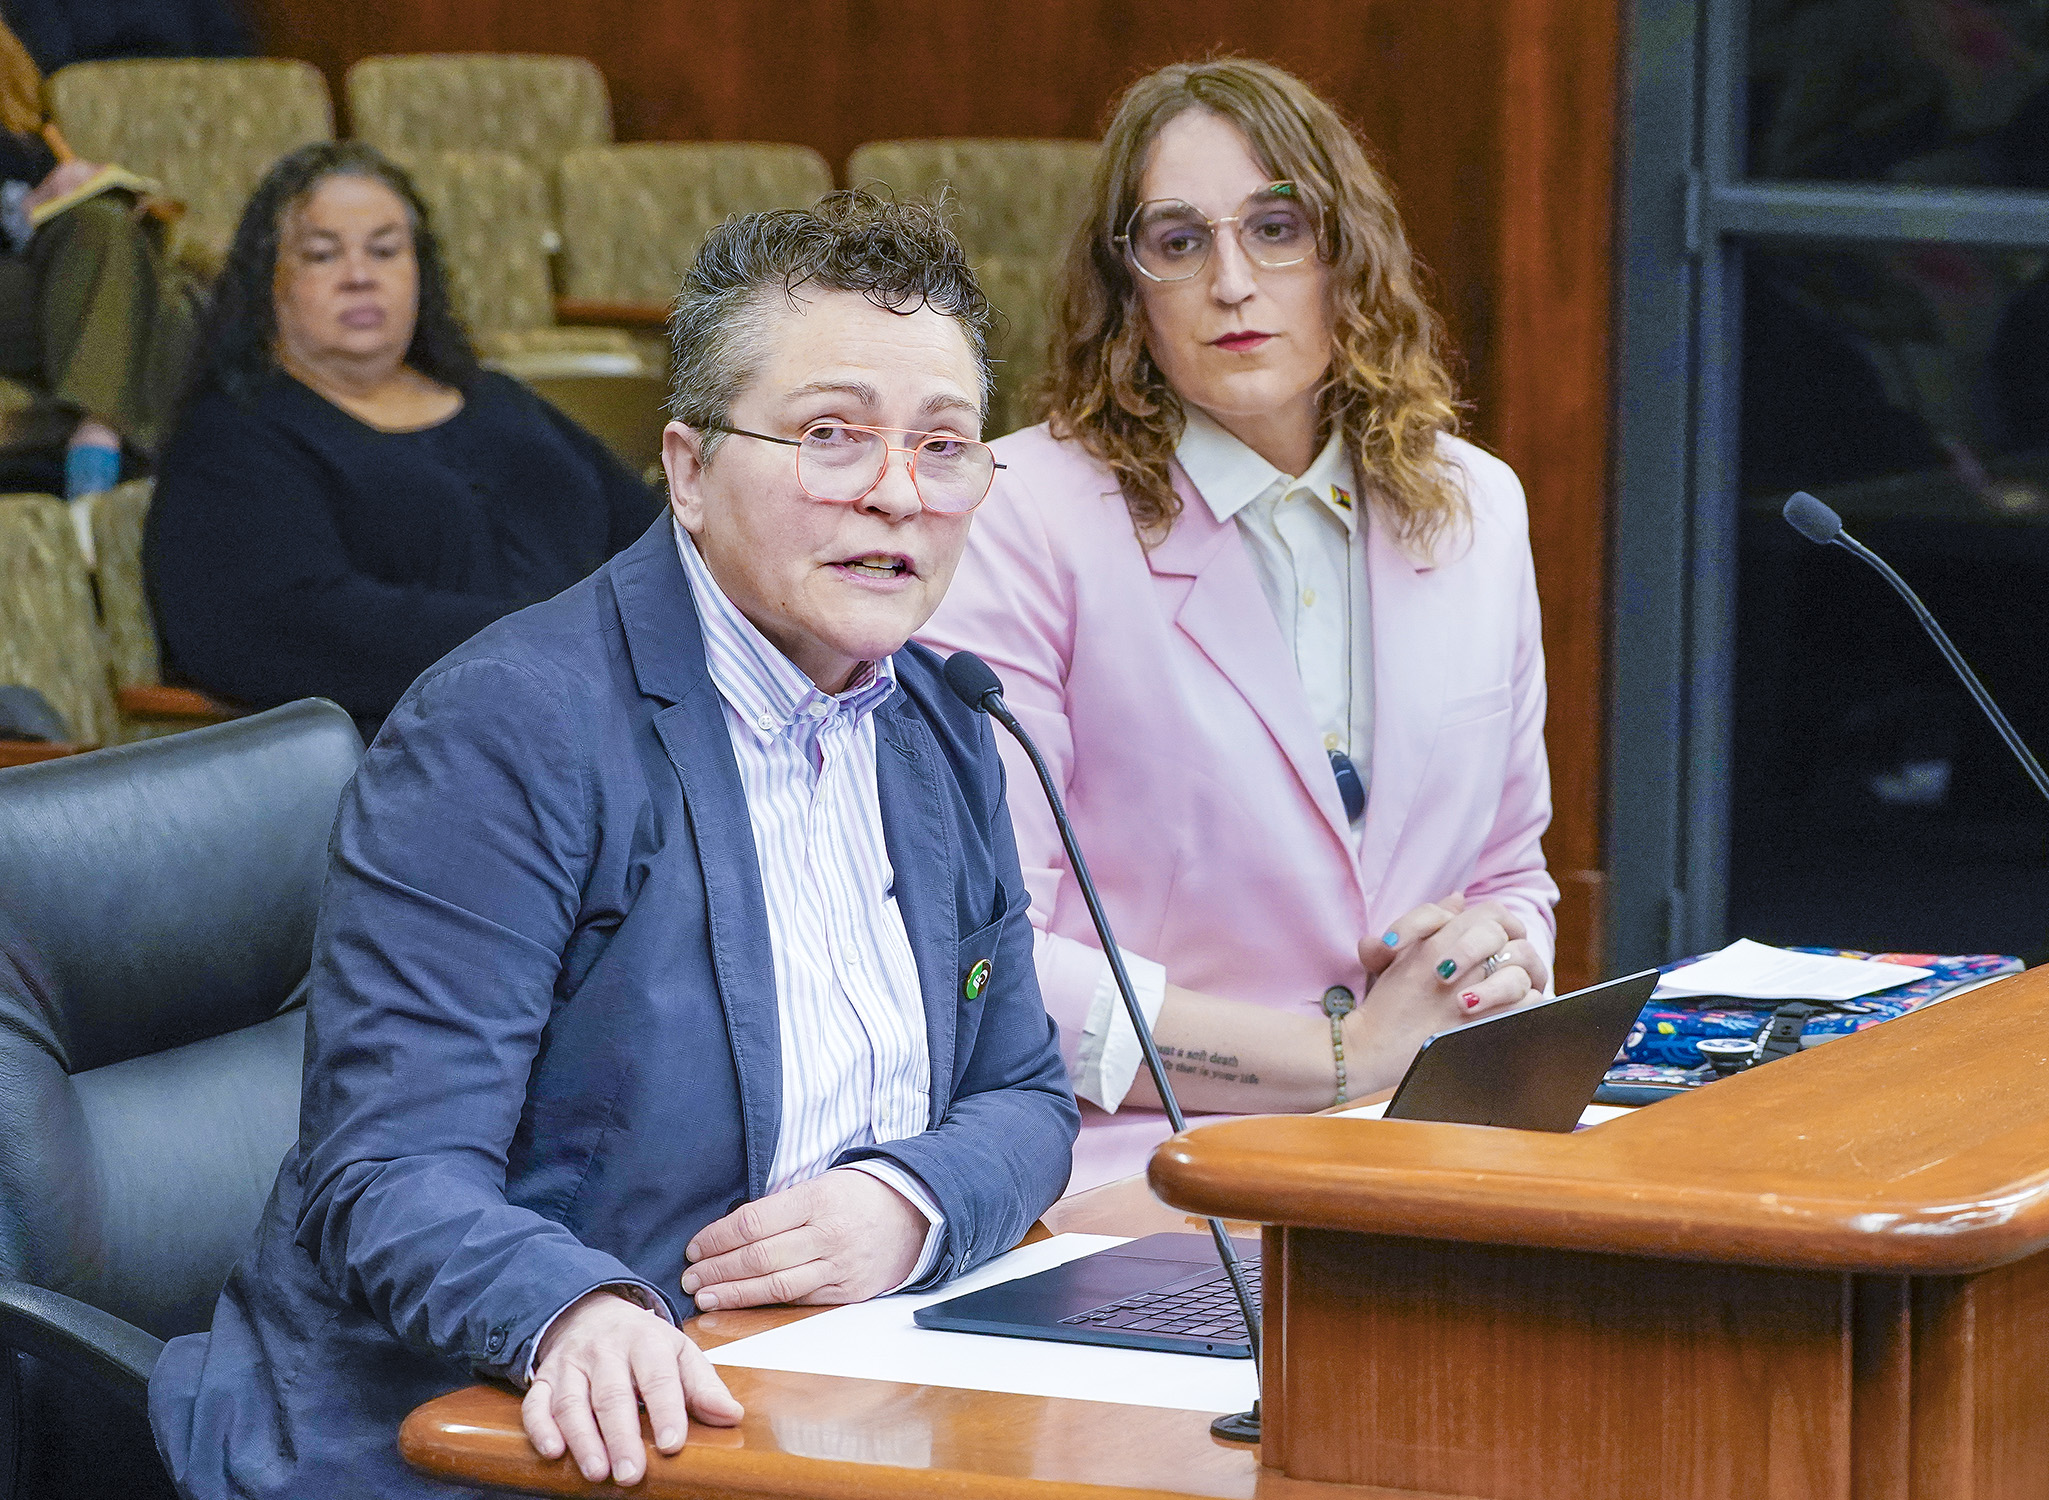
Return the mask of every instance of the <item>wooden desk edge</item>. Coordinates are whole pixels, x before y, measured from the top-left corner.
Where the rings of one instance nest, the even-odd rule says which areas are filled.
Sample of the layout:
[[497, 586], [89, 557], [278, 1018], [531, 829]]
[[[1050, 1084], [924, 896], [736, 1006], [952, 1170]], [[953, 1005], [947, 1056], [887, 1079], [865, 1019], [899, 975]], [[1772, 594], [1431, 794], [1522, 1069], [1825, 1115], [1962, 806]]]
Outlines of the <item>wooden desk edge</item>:
[[[2049, 1047], [2033, 1039], [2032, 1019], [2049, 1016], [2049, 968], [2006, 980], [1586, 1132], [1553, 1135], [1411, 1121], [1373, 1122], [1302, 1116], [1249, 1117], [1212, 1123], [1170, 1138], [1154, 1155], [1147, 1175], [1154, 1194], [1174, 1208], [1296, 1227], [1795, 1269], [1880, 1274], [1973, 1274], [2049, 1249]], [[1928, 1111], [1925, 1129], [1887, 1131], [1888, 1111]], [[1898, 1164], [1878, 1171], [1866, 1160], [1888, 1136]], [[1802, 1121], [1814, 1135], [1792, 1133], [1787, 1120]]]
[[[471, 1386], [429, 1400], [407, 1416], [397, 1439], [402, 1459], [419, 1472], [456, 1483], [486, 1485], [530, 1494], [581, 1496], [639, 1494], [661, 1500], [764, 1500], [768, 1497], [805, 1497], [809, 1500], [1139, 1500], [1232, 1500], [1421, 1500], [1410, 1491], [1292, 1479], [1259, 1465], [1256, 1450], [1210, 1438], [1207, 1413], [1040, 1398], [1029, 1399], [1154, 1428], [1172, 1427], [1191, 1444], [1199, 1460], [1222, 1458], [1227, 1474], [1195, 1474], [1196, 1489], [1165, 1489], [1116, 1478], [1090, 1480], [944, 1466], [915, 1467], [876, 1461], [797, 1455], [778, 1448], [750, 1449], [741, 1430], [691, 1425], [684, 1449], [673, 1457], [654, 1454], [641, 1485], [623, 1492], [608, 1481], [586, 1482], [565, 1457], [551, 1462], [539, 1459], [523, 1437], [515, 1394], [498, 1386]], [[848, 1387], [886, 1387], [890, 1382], [840, 1381]], [[1437, 1495], [1431, 1500], [1473, 1500], [1469, 1497]], [[969, 1399], [985, 1393], [958, 1392]]]
[[1402, 1180], [1396, 1171], [1288, 1175], [1299, 1162], [1244, 1153], [1222, 1161], [1214, 1151], [1183, 1152], [1170, 1141], [1155, 1157], [1150, 1182], [1159, 1197], [1191, 1214], [1213, 1214], [1278, 1226], [1790, 1269], [1889, 1275], [1963, 1275], [1995, 1269], [2049, 1248], [2049, 1198], [2032, 1193], [2033, 1212], [1982, 1222], [1979, 1203], [1921, 1217], [1871, 1213], [1854, 1203], [1684, 1189], [1612, 1189], [1605, 1203], [1590, 1192], [1578, 1199], [1552, 1178], [1498, 1179], [1491, 1191], [1455, 1198], [1447, 1174]]

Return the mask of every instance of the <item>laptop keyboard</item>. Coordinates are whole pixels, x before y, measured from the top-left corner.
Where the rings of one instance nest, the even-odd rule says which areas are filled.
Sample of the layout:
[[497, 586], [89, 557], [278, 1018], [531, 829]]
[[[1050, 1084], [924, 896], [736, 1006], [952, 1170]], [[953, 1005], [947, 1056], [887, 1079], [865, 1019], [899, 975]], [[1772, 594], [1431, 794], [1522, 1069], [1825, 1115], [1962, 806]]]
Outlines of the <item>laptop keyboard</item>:
[[[1243, 1343], [1248, 1340], [1245, 1324], [1228, 1276], [1220, 1270], [1213, 1279], [1177, 1290], [1151, 1291], [1131, 1296], [1060, 1319], [1063, 1324]], [[1241, 1260], [1255, 1306], [1258, 1306], [1260, 1260], [1256, 1257]]]

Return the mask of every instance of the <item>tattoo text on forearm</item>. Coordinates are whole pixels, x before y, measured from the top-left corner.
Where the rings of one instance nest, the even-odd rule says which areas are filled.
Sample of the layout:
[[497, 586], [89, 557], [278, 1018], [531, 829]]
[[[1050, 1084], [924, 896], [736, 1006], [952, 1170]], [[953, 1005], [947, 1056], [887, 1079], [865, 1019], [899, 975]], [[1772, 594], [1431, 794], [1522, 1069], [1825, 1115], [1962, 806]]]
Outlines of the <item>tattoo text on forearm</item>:
[[1159, 1050], [1163, 1060], [1168, 1062], [1170, 1072], [1253, 1086], [1259, 1085], [1259, 1076], [1253, 1072], [1239, 1070], [1238, 1056], [1210, 1052], [1201, 1048], [1185, 1049], [1163, 1046]]

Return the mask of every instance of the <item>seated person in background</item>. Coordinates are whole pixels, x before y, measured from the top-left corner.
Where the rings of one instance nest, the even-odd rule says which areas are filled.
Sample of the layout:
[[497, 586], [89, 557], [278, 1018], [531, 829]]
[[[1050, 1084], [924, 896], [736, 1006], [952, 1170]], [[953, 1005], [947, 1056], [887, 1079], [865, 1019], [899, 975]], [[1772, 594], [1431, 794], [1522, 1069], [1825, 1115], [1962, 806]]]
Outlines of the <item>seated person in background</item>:
[[[1189, 1111], [1303, 1111], [1395, 1084], [1426, 1035], [1540, 993], [1548, 984], [1556, 893], [1539, 843], [1550, 817], [1542, 643], [1523, 492], [1505, 464], [1457, 438], [1454, 393], [1387, 186], [1335, 111], [1299, 80], [1265, 63], [1234, 59], [1162, 69], [1131, 86], [1107, 131], [1092, 205], [1070, 252], [1055, 315], [1049, 422], [996, 445], [1006, 469], [980, 513], [957, 583], [923, 639], [984, 656], [1052, 764], [1166, 1061]], [[1139, 1170], [1168, 1131], [1049, 814], [1037, 797], [1012, 803], [1037, 928], [1040, 979], [1086, 1108], [1072, 1191]], [[1006, 739], [1013, 787], [1034, 776]]]
[[905, 644], [945, 591], [994, 462], [976, 438], [987, 399], [987, 303], [935, 211], [843, 192], [811, 209], [749, 215], [714, 230], [685, 278], [672, 321], [677, 362], [664, 451], [674, 514], [576, 588], [490, 627], [425, 674], [399, 704], [342, 801], [316, 941], [299, 1146], [283, 1165], [255, 1247], [228, 1280], [209, 1333], [173, 1340], [151, 1378], [152, 1424], [184, 1494], [194, 1497], [428, 1496], [452, 1492], [403, 1466], [394, 1436], [413, 1405], [483, 1375], [526, 1386], [525, 1429], [543, 1456], [569, 1452], [586, 1477], [633, 1483], [645, 1472], [637, 1399], [665, 1452], [683, 1443], [688, 1415], [729, 1426], [741, 1411], [677, 1323], [697, 1309], [850, 1301], [954, 1277], [1015, 1244], [1066, 1182], [1077, 1118], [1032, 966], [1032, 935], [989, 725], [949, 693], [932, 652]]
[[184, 58], [251, 56], [258, 51], [244, 0], [30, 0], [7, 5], [26, 47], [37, 56], [46, 73], [78, 61], [138, 57]]
[[[144, 460], [153, 456], [169, 422], [191, 348], [194, 322], [187, 280], [165, 262], [156, 225], [142, 215], [134, 194], [119, 190], [86, 199], [36, 225], [30, 215], [88, 182], [101, 167], [70, 154], [43, 115], [40, 74], [15, 37], [0, 25], [0, 374], [28, 383], [49, 398], [8, 420], [0, 461], [0, 483], [10, 488], [61, 488], [73, 500], [109, 488], [121, 478], [123, 444]], [[61, 481], [55, 469], [56, 449], [64, 449]]]
[[651, 491], [598, 441], [508, 376], [483, 371], [451, 309], [444, 263], [410, 179], [371, 147], [347, 142], [308, 145], [279, 160], [250, 198], [207, 314], [187, 405], [164, 452], [146, 534], [145, 562], [169, 677], [257, 709], [316, 694], [340, 702], [371, 734], [424, 668], [495, 619], [568, 588], [638, 536], [658, 509]]

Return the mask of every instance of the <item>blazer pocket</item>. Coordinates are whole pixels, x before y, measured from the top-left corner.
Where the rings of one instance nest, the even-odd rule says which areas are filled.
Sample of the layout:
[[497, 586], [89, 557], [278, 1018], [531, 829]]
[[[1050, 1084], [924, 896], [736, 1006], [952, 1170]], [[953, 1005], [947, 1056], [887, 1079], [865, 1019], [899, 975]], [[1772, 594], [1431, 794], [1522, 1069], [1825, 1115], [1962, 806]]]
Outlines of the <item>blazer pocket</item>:
[[1477, 721], [1507, 712], [1512, 704], [1512, 689], [1510, 684], [1502, 683], [1479, 692], [1462, 695], [1446, 701], [1440, 723], [1445, 728]]
[[995, 976], [994, 966], [1003, 931], [1013, 914], [1007, 909], [994, 920], [958, 941], [956, 967], [956, 999], [968, 1003], [978, 1002], [985, 997]]

